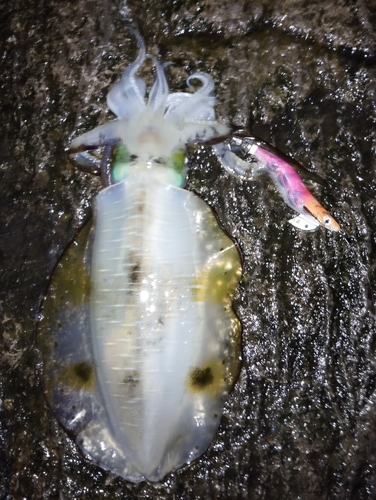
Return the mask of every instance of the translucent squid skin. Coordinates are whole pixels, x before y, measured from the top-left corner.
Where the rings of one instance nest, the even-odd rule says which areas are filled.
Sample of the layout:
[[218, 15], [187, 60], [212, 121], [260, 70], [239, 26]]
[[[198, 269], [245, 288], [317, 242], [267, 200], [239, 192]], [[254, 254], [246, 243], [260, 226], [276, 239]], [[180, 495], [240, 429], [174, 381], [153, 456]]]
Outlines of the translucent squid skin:
[[212, 78], [202, 73], [193, 75], [203, 83], [198, 92], [169, 94], [162, 66], [154, 60], [157, 76], [146, 103], [144, 97], [145, 86], [135, 73], [145, 57], [144, 43], [137, 34], [139, 56], [125, 71], [121, 80], [109, 93], [108, 102], [119, 118], [77, 138], [72, 143], [75, 159], [90, 167], [90, 160], [79, 152], [95, 146], [102, 146], [118, 151], [107, 186], [95, 197], [92, 227], [86, 226], [66, 252], [55, 272], [43, 307], [40, 333], [44, 367], [45, 392], [50, 405], [61, 424], [73, 435], [82, 452], [101, 467], [130, 481], [160, 481], [168, 473], [199, 457], [209, 447], [218, 428], [223, 410], [223, 400], [235, 383], [240, 367], [241, 324], [232, 309], [232, 300], [242, 272], [240, 257], [234, 244], [219, 226], [210, 208], [193, 193], [181, 188], [185, 181], [184, 164], [178, 161], [187, 142], [204, 142], [228, 133], [229, 127], [215, 122]]
[[130, 481], [159, 481], [169, 472], [197, 458], [208, 448], [219, 426], [224, 396], [231, 390], [239, 372], [241, 326], [231, 307], [232, 297], [241, 274], [240, 258], [236, 248], [219, 227], [210, 208], [194, 194], [162, 182], [140, 168], [138, 173], [100, 192], [96, 199], [94, 224], [89, 235], [87, 229], [71, 245], [56, 270], [43, 310], [41, 329], [44, 348], [44, 374], [47, 398], [60, 422], [73, 435], [82, 451], [102, 467]]

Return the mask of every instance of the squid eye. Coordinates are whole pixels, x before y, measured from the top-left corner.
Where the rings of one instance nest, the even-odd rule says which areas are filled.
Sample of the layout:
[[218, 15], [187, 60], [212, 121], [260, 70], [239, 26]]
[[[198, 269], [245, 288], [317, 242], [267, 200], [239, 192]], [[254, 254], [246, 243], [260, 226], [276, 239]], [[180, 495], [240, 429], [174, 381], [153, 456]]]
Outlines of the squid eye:
[[130, 155], [127, 149], [124, 145], [120, 145], [115, 149], [114, 153], [114, 157], [112, 169], [112, 177], [114, 182], [116, 183], [124, 179], [129, 173]]
[[180, 174], [183, 172], [185, 166], [186, 160], [186, 156], [184, 152], [185, 151], [179, 150], [173, 153], [170, 158], [168, 164], [168, 166]]
[[180, 186], [184, 185], [186, 176], [186, 156], [184, 151], [178, 150], [173, 153], [169, 159], [167, 165], [170, 170], [172, 177], [172, 181], [175, 185]]

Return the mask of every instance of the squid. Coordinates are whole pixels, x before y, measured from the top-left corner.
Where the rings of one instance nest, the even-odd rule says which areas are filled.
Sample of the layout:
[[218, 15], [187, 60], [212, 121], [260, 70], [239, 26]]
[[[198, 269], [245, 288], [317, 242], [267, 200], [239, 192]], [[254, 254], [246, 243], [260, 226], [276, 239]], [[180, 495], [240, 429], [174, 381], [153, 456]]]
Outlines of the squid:
[[[324, 213], [322, 222], [306, 202], [302, 204], [289, 194], [297, 175], [250, 136], [237, 136], [235, 127], [217, 122], [215, 115], [214, 81], [208, 74], [200, 72], [190, 75], [186, 83], [191, 91], [170, 93], [162, 64], [151, 55], [157, 76], [146, 99], [146, 83], [136, 75], [147, 56], [142, 37], [135, 31], [139, 53], [109, 92], [106, 103], [117, 118], [73, 139], [70, 148], [70, 159], [82, 169], [101, 176], [104, 187], [94, 199], [93, 216], [65, 252], [55, 271], [44, 303], [39, 327], [44, 366], [44, 389], [49, 404], [60, 423], [75, 440], [83, 454], [101, 467], [129, 481], [160, 481], [170, 472], [191, 463], [208, 449], [220, 424], [224, 400], [237, 380], [241, 357], [241, 324], [231, 305], [242, 273], [241, 257], [235, 244], [220, 227], [211, 209], [198, 196], [184, 188], [187, 173], [186, 148], [188, 144], [210, 145], [227, 171], [234, 175], [246, 177], [266, 167], [288, 204], [300, 213], [304, 212], [331, 230], [338, 230], [334, 220], [327, 224]], [[231, 141], [256, 158], [257, 162], [240, 159]], [[192, 93], [192, 80], [200, 81], [201, 87]]]

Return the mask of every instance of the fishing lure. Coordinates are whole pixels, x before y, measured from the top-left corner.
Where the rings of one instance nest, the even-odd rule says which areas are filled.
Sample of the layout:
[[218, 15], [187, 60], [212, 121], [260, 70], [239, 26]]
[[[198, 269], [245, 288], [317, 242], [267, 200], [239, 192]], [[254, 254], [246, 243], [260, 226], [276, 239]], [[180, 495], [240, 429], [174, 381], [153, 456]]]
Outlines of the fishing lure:
[[[231, 161], [232, 172], [244, 177], [257, 175], [264, 172], [268, 173], [274, 184], [288, 206], [300, 214], [289, 221], [292, 225], [302, 230], [309, 231], [315, 231], [320, 225], [331, 231], [337, 232], [341, 229], [338, 223], [318, 201], [305, 186], [298, 172], [304, 172], [316, 182], [322, 184], [322, 179], [316, 175], [306, 171], [299, 163], [285, 155], [270, 145], [246, 132], [242, 133], [236, 131], [229, 141], [227, 148], [222, 144], [213, 146], [226, 169]], [[242, 158], [233, 158], [232, 151], [236, 151]]]
[[[55, 270], [43, 308], [40, 332], [46, 396], [53, 411], [64, 428], [73, 436], [82, 452], [102, 467], [130, 481], [159, 481], [169, 472], [191, 462], [207, 450], [218, 428], [223, 408], [223, 400], [236, 381], [240, 365], [241, 324], [232, 309], [232, 300], [242, 272], [241, 261], [236, 247], [219, 226], [210, 208], [193, 193], [183, 189], [186, 174], [184, 150], [188, 143], [211, 144], [228, 171], [236, 173], [248, 164], [239, 158], [222, 141], [232, 133], [231, 127], [216, 122], [214, 108], [213, 79], [205, 73], [195, 73], [186, 80], [190, 88], [192, 79], [198, 79], [202, 85], [195, 93], [170, 93], [162, 65], [153, 57], [157, 77], [145, 101], [145, 83], [135, 75], [146, 57], [143, 39], [135, 32], [139, 48], [137, 59], [126, 68], [120, 81], [108, 92], [108, 105], [118, 118], [78, 137], [71, 143], [71, 158], [84, 169], [101, 175], [105, 188], [95, 197], [93, 222], [87, 223], [66, 252]], [[93, 149], [103, 148], [101, 160], [90, 153]]]

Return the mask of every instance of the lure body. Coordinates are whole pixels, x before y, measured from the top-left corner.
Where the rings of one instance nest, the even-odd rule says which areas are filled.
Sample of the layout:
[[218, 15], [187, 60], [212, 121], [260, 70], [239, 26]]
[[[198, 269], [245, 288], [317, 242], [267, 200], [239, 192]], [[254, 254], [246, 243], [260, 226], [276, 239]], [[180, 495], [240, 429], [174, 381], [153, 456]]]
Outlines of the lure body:
[[294, 210], [303, 215], [305, 219], [316, 225], [313, 229], [317, 228], [319, 224], [333, 231], [340, 231], [340, 226], [316, 199], [305, 186], [297, 172], [287, 161], [259, 145], [255, 142], [249, 149], [250, 154], [252, 154], [265, 166], [275, 185], [286, 203]]
[[[335, 220], [316, 199], [306, 187], [297, 171], [301, 169], [306, 170], [294, 160], [286, 156], [268, 144], [246, 133], [243, 137], [234, 137], [232, 140], [236, 147], [241, 149], [245, 156], [246, 162], [238, 159], [232, 163], [237, 169], [238, 175], [248, 175], [250, 171], [254, 175], [266, 171], [286, 203], [289, 206], [300, 215], [290, 220], [291, 224], [303, 230], [316, 230], [320, 225], [334, 232], [340, 231], [340, 226]], [[223, 155], [226, 159], [231, 152], [225, 150]], [[250, 159], [256, 160], [258, 164], [249, 163]], [[322, 180], [316, 176], [314, 176], [315, 182]]]

